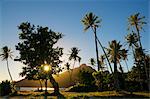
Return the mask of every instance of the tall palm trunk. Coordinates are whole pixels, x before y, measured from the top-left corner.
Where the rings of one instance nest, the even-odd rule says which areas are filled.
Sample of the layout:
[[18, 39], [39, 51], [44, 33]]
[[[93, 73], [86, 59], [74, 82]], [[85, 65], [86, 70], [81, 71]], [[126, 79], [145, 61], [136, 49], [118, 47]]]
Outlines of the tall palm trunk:
[[49, 78], [52, 85], [54, 89], [54, 95], [58, 95], [59, 93], [59, 86], [57, 82], [55, 80], [51, 74], [50, 77], [51, 78]]
[[126, 59], [124, 60], [127, 68], [128, 73], [129, 71], [129, 69]]
[[110, 62], [106, 53], [103, 46], [102, 45], [99, 39], [96, 37], [98, 42], [100, 45], [105, 55], [110, 68], [111, 72], [113, 73], [113, 72]]
[[94, 28], [94, 32], [95, 40], [96, 54], [98, 67], [98, 72], [100, 70], [100, 66], [98, 54], [98, 50], [97, 41], [96, 28]]
[[[136, 63], [137, 64], [137, 58], [136, 58], [135, 52], [133, 46], [132, 46], [133, 55]], [[139, 71], [139, 80], [141, 80], [141, 71]], [[141, 87], [141, 89], [143, 89], [142, 82], [140, 81], [140, 87]], [[139, 68], [139, 70], [141, 70], [141, 68], [140, 67], [138, 67]], [[138, 65], [137, 65], [138, 66]]]
[[13, 81], [10, 71], [8, 63], [8, 59], [6, 59], [8, 72], [11, 79], [11, 81]]
[[131, 46], [132, 48], [133, 56], [136, 62], [137, 62], [137, 61], [134, 50], [133, 45]]
[[[135, 22], [135, 28], [136, 28], [139, 40], [139, 43], [142, 50], [143, 52], [143, 50], [140, 37], [140, 33], [138, 27], [138, 26]], [[144, 67], [146, 74], [147, 79], [149, 80], [149, 78], [146, 65], [145, 60], [144, 61]], [[145, 55], [143, 55], [143, 59], [145, 59]]]
[[123, 69], [121, 64], [119, 60], [119, 66], [121, 67], [119, 67], [122, 74], [123, 74]]
[[117, 65], [117, 61], [116, 52], [117, 54], [116, 49], [116, 43], [115, 45], [115, 49], [114, 52], [115, 50], [114, 57], [114, 78], [115, 82], [114, 80], [115, 87], [114, 85], [116, 91], [120, 90], [119, 89], [119, 83], [118, 76]]
[[[96, 39], [101, 47], [104, 53], [109, 65], [111, 71], [113, 74], [113, 72], [110, 62], [106, 53], [103, 46], [102, 45], [102, 44], [98, 38], [96, 34]], [[94, 33], [94, 29], [92, 27], [92, 29]]]
[[137, 24], [135, 22], [135, 27], [137, 31], [139, 42], [141, 49], [142, 47], [140, 36], [139, 30]]
[[73, 70], [75, 65], [75, 61], [74, 59], [73, 68], [71, 71], [70, 76], [70, 80], [72, 83], [72, 78]]

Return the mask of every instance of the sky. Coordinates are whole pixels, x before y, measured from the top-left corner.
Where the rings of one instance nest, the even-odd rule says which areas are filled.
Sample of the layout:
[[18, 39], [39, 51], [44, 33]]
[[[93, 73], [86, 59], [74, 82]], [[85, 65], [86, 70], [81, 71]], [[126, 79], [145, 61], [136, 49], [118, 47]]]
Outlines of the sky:
[[[19, 56], [19, 52], [15, 50], [15, 46], [19, 41], [18, 34], [22, 31], [19, 31], [17, 27], [23, 22], [30, 22], [31, 24], [43, 26], [47, 26], [54, 31], [63, 33], [65, 36], [59, 41], [57, 45], [64, 48], [64, 55], [62, 59], [64, 62], [68, 62], [67, 55], [71, 47], [77, 47], [81, 50], [78, 54], [82, 57], [81, 64], [84, 63], [89, 64], [89, 59], [93, 57], [94, 58], [96, 57], [94, 39], [93, 33], [90, 29], [86, 32], [83, 31], [83, 23], [82, 25], [81, 20], [88, 12], [92, 12], [102, 20], [100, 26], [97, 30], [97, 35], [99, 39], [102, 43], [104, 47], [108, 47], [108, 42], [115, 39], [121, 42], [121, 44], [125, 45], [125, 41], [124, 36], [126, 36], [129, 31], [127, 31], [128, 21], [127, 19], [129, 16], [138, 12], [143, 16], [145, 16], [148, 23], [144, 28], [145, 32], [141, 32], [142, 37], [141, 38], [143, 46], [146, 50], [150, 50], [150, 45], [149, 37], [150, 39], [149, 31], [150, 33], [149, 24], [149, 17], [150, 15], [149, 10], [150, 0], [1, 0], [0, 3], [0, 48], [7, 45], [8, 47], [12, 49], [13, 53], [13, 58]], [[13, 77], [13, 80], [18, 80], [23, 78], [19, 74], [22, 70], [23, 64], [9, 59], [9, 64], [11, 73]], [[0, 61], [0, 82], [7, 79], [10, 80], [7, 69], [6, 61]], [[129, 68], [133, 67], [133, 60], [131, 54], [128, 60]], [[103, 53], [99, 45], [99, 55], [102, 55]], [[126, 67], [124, 65], [123, 69], [126, 71]], [[126, 48], [128, 46], [122, 46]]]

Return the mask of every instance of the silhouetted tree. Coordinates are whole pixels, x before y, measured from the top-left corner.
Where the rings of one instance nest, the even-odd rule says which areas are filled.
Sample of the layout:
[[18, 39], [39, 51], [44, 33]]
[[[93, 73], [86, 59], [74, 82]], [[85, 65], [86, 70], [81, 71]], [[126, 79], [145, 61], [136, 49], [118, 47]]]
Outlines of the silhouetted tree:
[[[119, 84], [118, 75], [119, 77], [117, 67], [117, 63], [120, 63], [120, 59], [125, 56], [122, 55], [127, 55], [122, 52], [127, 52], [127, 50], [123, 49], [122, 50], [122, 46], [119, 41], [118, 43], [116, 40], [112, 40], [114, 41], [109, 42], [109, 47], [107, 48], [110, 61], [113, 63], [114, 63], [114, 76], [115, 82], [114, 82], [116, 90], [120, 89], [119, 88]], [[120, 64], [120, 69], [123, 74], [123, 72], [122, 67]]]
[[[134, 31], [134, 33], [136, 33], [138, 40], [138, 46], [134, 49], [135, 53], [135, 62], [136, 66], [141, 66], [139, 69], [144, 67], [147, 79], [148, 83], [150, 80], [148, 72], [147, 64], [145, 60], [146, 55], [147, 56], [144, 52], [144, 50], [142, 46], [140, 33], [142, 29], [143, 30], [144, 30], [143, 27], [146, 23], [147, 24], [144, 19], [145, 19], [145, 16], [140, 16], [140, 13], [136, 13], [136, 14], [131, 15], [128, 19], [129, 28], [127, 29]], [[141, 59], [140, 61], [137, 61], [140, 59], [136, 56], [139, 54], [135, 52], [139, 52], [141, 56], [140, 55]]]
[[45, 62], [46, 60], [47, 64], [51, 66], [51, 70], [45, 75], [43, 75], [45, 79], [49, 79], [52, 84], [54, 88], [54, 95], [59, 94], [59, 88], [58, 84], [53, 77], [52, 74], [56, 74], [56, 69], [62, 61], [59, 59], [63, 54], [63, 48], [58, 47], [54, 47], [54, 46], [58, 41], [58, 40], [62, 38], [63, 35], [61, 33], [57, 33], [51, 30], [47, 27], [38, 26], [36, 27], [28, 22], [22, 22], [18, 27], [19, 30], [21, 30], [21, 32], [19, 35], [20, 42], [16, 46], [16, 50], [19, 50], [20, 56], [17, 60], [21, 62], [26, 65], [27, 65], [27, 67], [24, 73], [27, 78], [37, 78], [37, 74], [39, 76], [39, 80], [41, 78], [39, 74], [39, 73], [41, 70], [41, 65], [46, 63]]
[[73, 67], [74, 68], [76, 60], [77, 61], [78, 61], [80, 65], [81, 59], [80, 55], [79, 57], [78, 55], [80, 50], [76, 47], [72, 47], [69, 55], [70, 55], [69, 58], [69, 60], [74, 60]]
[[90, 60], [89, 64], [93, 66], [94, 68], [96, 63], [96, 62], [94, 58], [90, 58], [89, 62]]
[[133, 32], [135, 29], [138, 36], [139, 41], [138, 39], [140, 47], [142, 48], [142, 46], [140, 36], [140, 30], [144, 29], [143, 28], [143, 24], [144, 25], [146, 24], [145, 20], [144, 22], [145, 16], [141, 16], [140, 18], [140, 13], [138, 13], [131, 15], [128, 19], [129, 24], [129, 28], [128, 29], [132, 28]]
[[75, 64], [76, 61], [80, 62], [79, 63], [80, 66], [81, 57], [79, 56], [78, 55], [80, 50], [76, 47], [72, 47], [69, 55], [69, 60], [74, 60], [73, 67], [71, 74], [72, 77], [72, 75]]
[[91, 28], [94, 34], [95, 39], [96, 53], [98, 68], [98, 72], [100, 69], [100, 67], [98, 55], [98, 50], [97, 41], [99, 43], [105, 55], [107, 60], [110, 67], [111, 72], [113, 72], [108, 58], [103, 46], [102, 45], [100, 41], [97, 36], [96, 31], [96, 29], [100, 26], [98, 24], [102, 21], [100, 20], [102, 19], [98, 20], [98, 16], [94, 15], [91, 11], [90, 13], [86, 14], [84, 18], [81, 20], [84, 26], [85, 26], [84, 31], [86, 31], [90, 28]]
[[7, 63], [7, 68], [11, 81], [13, 81], [12, 75], [11, 75], [9, 67], [8, 58], [11, 58], [12, 60], [12, 53], [11, 49], [10, 49], [6, 46], [5, 45], [2, 49], [2, 54], [0, 54], [0, 56], [2, 59], [3, 62], [5, 60]]

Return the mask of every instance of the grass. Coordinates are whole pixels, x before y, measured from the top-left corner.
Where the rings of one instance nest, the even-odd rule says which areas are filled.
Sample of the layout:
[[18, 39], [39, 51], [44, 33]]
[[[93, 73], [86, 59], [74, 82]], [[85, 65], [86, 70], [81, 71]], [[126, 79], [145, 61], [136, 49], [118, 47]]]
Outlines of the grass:
[[[143, 98], [141, 99], [146, 98], [150, 98], [150, 92], [133, 92], [131, 95], [130, 92], [120, 91], [121, 92], [112, 91], [96, 92], [79, 92], [81, 93], [77, 92], [67, 92], [61, 91], [61, 95], [59, 96], [50, 96], [50, 94], [47, 95], [47, 97], [49, 99], [49, 98], [52, 99], [87, 99], [91, 98], [89, 99], [94, 98], [98, 99], [101, 98]], [[44, 92], [40, 92], [28, 91], [23, 91], [19, 92], [15, 95], [6, 96], [4, 97], [0, 97], [1, 98], [19, 99], [42, 99], [47, 98], [44, 96]], [[52, 91], [49, 91], [49, 93], [52, 93]]]

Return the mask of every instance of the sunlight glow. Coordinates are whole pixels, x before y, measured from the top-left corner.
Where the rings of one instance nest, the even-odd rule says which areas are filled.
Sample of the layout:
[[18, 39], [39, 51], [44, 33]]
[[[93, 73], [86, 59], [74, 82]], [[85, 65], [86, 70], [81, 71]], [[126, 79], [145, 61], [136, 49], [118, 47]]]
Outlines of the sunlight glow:
[[45, 66], [44, 64], [44, 71], [48, 72], [49, 70], [50, 72], [50, 65], [46, 64]]

